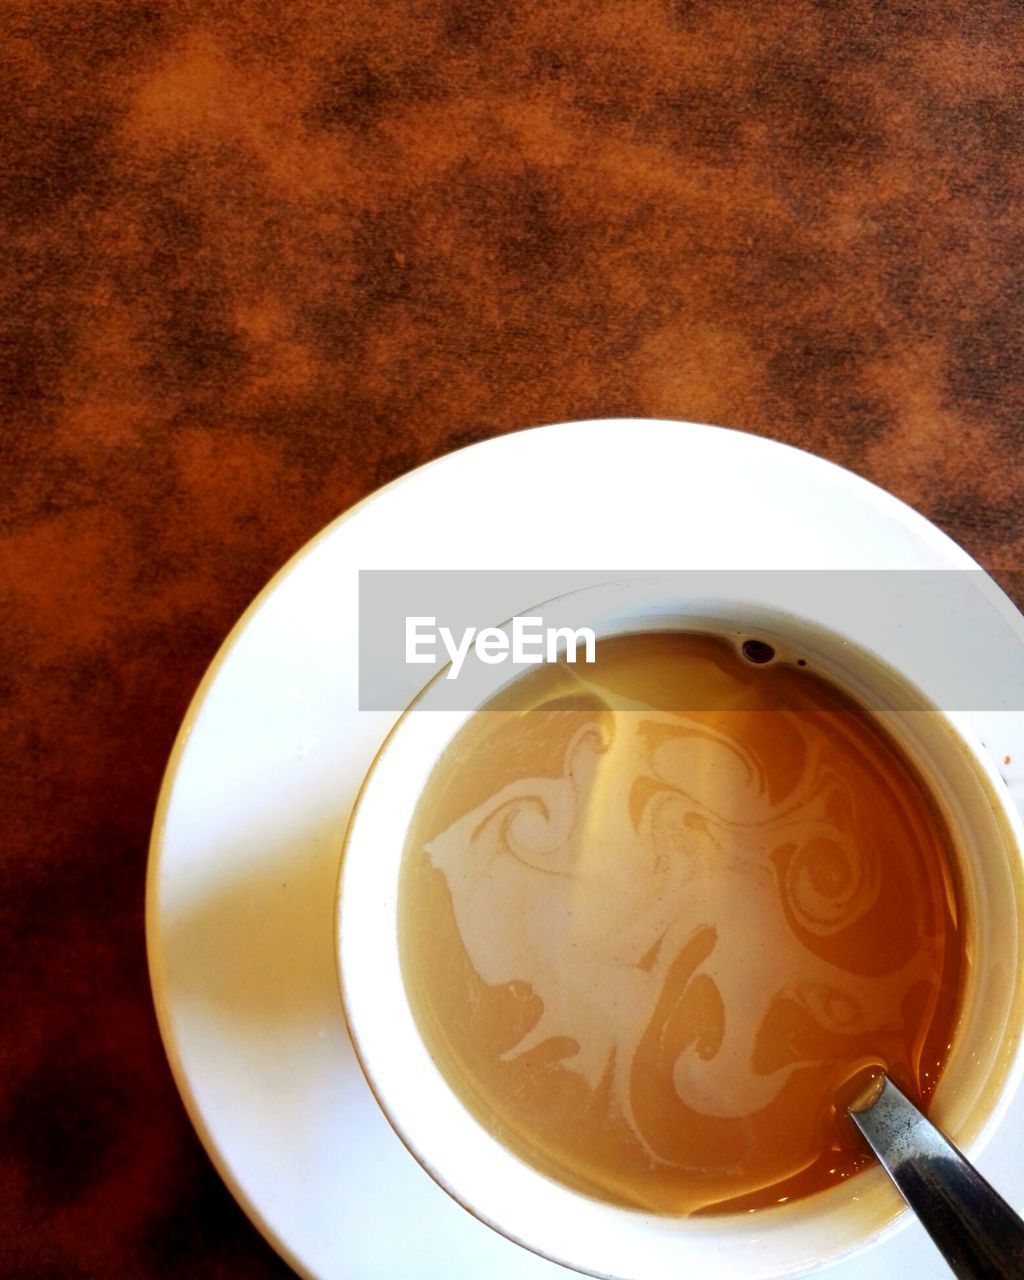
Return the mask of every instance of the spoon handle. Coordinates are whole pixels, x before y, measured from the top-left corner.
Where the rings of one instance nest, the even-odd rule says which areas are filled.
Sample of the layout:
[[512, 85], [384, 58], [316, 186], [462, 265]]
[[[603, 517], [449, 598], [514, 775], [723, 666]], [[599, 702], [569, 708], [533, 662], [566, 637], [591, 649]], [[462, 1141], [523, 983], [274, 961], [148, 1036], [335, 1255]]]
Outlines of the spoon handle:
[[863, 1109], [849, 1112], [896, 1186], [925, 1227], [955, 1275], [964, 1280], [1020, 1280], [1024, 1275], [1024, 1222], [957, 1149], [941, 1133], [887, 1077], [875, 1101]]

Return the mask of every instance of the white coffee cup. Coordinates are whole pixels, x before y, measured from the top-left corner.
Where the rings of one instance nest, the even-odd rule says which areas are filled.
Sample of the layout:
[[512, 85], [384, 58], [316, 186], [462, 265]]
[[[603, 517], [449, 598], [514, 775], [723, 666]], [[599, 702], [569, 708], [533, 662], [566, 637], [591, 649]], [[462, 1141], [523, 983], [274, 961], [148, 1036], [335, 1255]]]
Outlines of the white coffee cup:
[[[432, 1060], [419, 1034], [402, 979], [397, 932], [398, 878], [407, 831], [426, 781], [445, 747], [469, 716], [519, 672], [469, 658], [460, 673], [459, 708], [441, 672], [403, 715], [373, 762], [351, 818], [342, 865], [338, 910], [338, 955], [343, 1001], [356, 1053], [378, 1102], [410, 1152], [440, 1185], [476, 1217], [530, 1250], [583, 1272], [625, 1280], [673, 1280], [689, 1275], [715, 1280], [743, 1280], [796, 1275], [822, 1267], [884, 1239], [906, 1221], [901, 1200], [879, 1167], [819, 1194], [755, 1213], [679, 1219], [619, 1207], [579, 1193], [537, 1171], [502, 1146], [464, 1107]], [[696, 630], [761, 638], [796, 653], [868, 705], [914, 760], [944, 812], [960, 853], [969, 964], [963, 1007], [949, 1057], [930, 1114], [960, 1148], [975, 1156], [998, 1124], [1024, 1072], [1024, 828], [988, 754], [957, 713], [940, 711], [918, 691], [905, 633], [864, 625], [837, 631], [835, 606], [811, 593], [780, 601], [777, 579], [748, 580], [726, 575], [683, 597], [670, 579], [636, 579], [584, 589], [531, 611], [553, 626], [591, 625], [598, 638], [647, 630]]]

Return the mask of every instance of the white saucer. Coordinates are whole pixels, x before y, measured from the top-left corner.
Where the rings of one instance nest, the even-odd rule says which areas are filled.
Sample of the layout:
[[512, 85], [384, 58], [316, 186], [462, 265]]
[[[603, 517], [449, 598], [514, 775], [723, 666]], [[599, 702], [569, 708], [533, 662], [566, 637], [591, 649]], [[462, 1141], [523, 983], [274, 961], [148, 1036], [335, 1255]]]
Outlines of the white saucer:
[[[195, 696], [168, 766], [154, 825], [147, 892], [147, 937], [154, 997], [167, 1053], [188, 1111], [213, 1161], [254, 1223], [302, 1276], [343, 1280], [532, 1280], [569, 1273], [507, 1242], [449, 1200], [401, 1145], [379, 1111], [354, 1059], [340, 1009], [333, 954], [333, 908], [339, 852], [353, 795], [394, 714], [357, 710], [357, 576], [360, 568], [565, 568], [660, 572], [680, 568], [977, 568], [969, 557], [923, 517], [881, 490], [829, 463], [760, 437], [680, 423], [614, 420], [542, 428], [485, 442], [428, 464], [373, 495], [322, 532], [277, 575], [230, 634]], [[949, 1274], [920, 1227], [909, 1228], [832, 1271], [838, 1280]], [[1015, 1207], [1024, 1209], [1024, 1096], [1018, 1096], [978, 1165]], [[1024, 713], [974, 715], [974, 722], [1024, 812]]]

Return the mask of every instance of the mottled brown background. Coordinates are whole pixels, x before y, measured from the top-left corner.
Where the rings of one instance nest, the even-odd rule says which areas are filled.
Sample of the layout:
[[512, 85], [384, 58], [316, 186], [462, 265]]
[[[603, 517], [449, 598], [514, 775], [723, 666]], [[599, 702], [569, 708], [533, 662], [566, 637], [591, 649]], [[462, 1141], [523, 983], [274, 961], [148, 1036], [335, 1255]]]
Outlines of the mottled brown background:
[[185, 1119], [163, 1059], [147, 994], [141, 911], [147, 836], [162, 767], [196, 683], [228, 628], [265, 579], [320, 526], [384, 480], [470, 440], [547, 421], [630, 414], [692, 418], [767, 433], [843, 462], [911, 501], [1009, 581], [1024, 552], [1018, 427], [1024, 387], [1021, 175], [1024, 13], [1018, 0], [921, 1], [461, 0], [210, 0], [206, 3], [18, 1], [2, 4], [0, 359], [2, 365], [3, 825], [2, 1274], [9, 1277], [265, 1277], [287, 1273], [220, 1186]]

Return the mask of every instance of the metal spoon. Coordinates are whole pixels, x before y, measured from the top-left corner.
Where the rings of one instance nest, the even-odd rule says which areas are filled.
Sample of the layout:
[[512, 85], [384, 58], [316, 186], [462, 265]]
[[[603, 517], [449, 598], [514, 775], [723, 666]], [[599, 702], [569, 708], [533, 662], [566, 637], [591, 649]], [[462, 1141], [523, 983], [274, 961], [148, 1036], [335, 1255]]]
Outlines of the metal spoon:
[[850, 1105], [850, 1115], [908, 1204], [913, 1209], [956, 1276], [964, 1280], [1020, 1280], [1024, 1275], [1024, 1223], [973, 1166], [886, 1076]]

